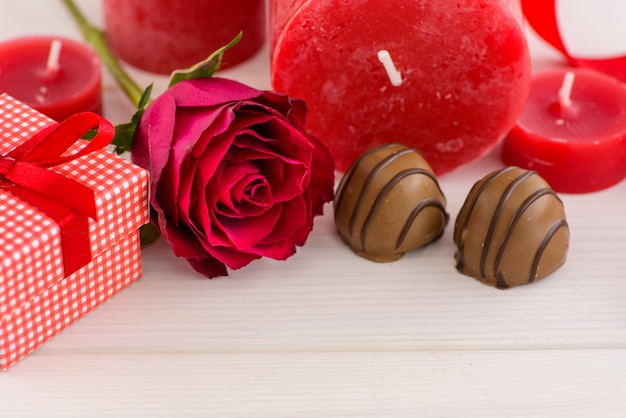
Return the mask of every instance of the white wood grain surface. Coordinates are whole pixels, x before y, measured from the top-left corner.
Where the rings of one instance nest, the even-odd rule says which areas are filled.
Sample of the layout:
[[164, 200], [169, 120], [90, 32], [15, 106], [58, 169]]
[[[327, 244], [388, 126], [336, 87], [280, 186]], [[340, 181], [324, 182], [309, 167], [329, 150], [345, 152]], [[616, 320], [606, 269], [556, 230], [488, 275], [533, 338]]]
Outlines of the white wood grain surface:
[[[542, 282], [505, 291], [490, 288], [455, 272], [451, 233], [454, 219], [472, 183], [501, 164], [496, 152], [440, 179], [452, 220], [442, 240], [390, 264], [376, 264], [354, 256], [335, 233], [330, 204], [324, 217], [318, 218], [308, 243], [286, 262], [263, 260], [223, 278], [207, 280], [194, 273], [183, 260], [176, 259], [163, 241], [143, 251], [144, 277], [50, 341], [0, 377], [0, 417], [39, 416], [83, 417], [88, 416], [185, 416], [304, 417], [332, 416], [523, 417], [626, 416], [626, 221], [626, 181], [606, 191], [584, 195], [562, 195], [573, 234], [567, 264]], [[626, 2], [604, 0], [593, 2], [593, 14], [586, 5], [559, 2], [568, 42], [574, 50], [589, 53], [612, 53], [626, 50], [626, 33], [609, 23], [626, 13]], [[79, 38], [78, 32], [60, 2], [41, 0], [7, 0], [0, 5], [0, 40], [25, 34], [52, 33]], [[250, 62], [221, 74], [260, 88], [269, 88], [267, 47]], [[109, 77], [105, 76], [106, 116], [115, 123], [126, 121], [134, 110]], [[535, 69], [564, 64], [558, 55], [529, 32]], [[101, 24], [100, 0], [80, 0], [80, 4], [91, 19]], [[164, 90], [166, 79], [130, 69], [142, 85], [156, 80], [156, 92]]]

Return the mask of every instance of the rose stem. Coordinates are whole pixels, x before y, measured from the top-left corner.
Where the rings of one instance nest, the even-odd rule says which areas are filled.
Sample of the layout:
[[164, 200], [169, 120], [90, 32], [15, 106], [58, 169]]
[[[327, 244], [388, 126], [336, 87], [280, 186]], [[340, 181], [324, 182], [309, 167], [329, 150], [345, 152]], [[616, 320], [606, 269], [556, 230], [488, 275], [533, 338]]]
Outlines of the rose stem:
[[[135, 106], [139, 106], [143, 92], [120, 65], [108, 46], [104, 37], [103, 33], [87, 21], [85, 17], [75, 4], [73, 0], [62, 0], [79, 26], [82, 33], [83, 37], [94, 49], [115, 80]], [[151, 223], [140, 226], [141, 246], [146, 245], [156, 240], [160, 235], [155, 226]]]
[[104, 37], [103, 32], [99, 30], [89, 22], [78, 8], [73, 0], [62, 0], [72, 15], [81, 30], [83, 38], [92, 46], [104, 64], [122, 89], [135, 106], [138, 106], [143, 92], [133, 80], [129, 76], [126, 71], [122, 68], [110, 49]]

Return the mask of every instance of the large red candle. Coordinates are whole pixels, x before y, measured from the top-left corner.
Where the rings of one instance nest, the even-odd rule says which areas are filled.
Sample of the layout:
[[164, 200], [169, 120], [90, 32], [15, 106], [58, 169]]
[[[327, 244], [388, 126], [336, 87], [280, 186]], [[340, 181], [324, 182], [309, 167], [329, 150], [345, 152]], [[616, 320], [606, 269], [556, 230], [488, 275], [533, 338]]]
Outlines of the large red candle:
[[64, 39], [47, 36], [34, 36], [15, 39], [0, 43], [0, 90], [38, 110], [42, 113], [58, 121], [80, 112], [87, 111], [102, 113], [101, 65], [97, 55], [87, 45], [68, 39]]
[[556, 69], [536, 74], [533, 79], [529, 98], [517, 124], [504, 141], [502, 155], [505, 163], [537, 171], [558, 192], [574, 193], [593, 192], [613, 185], [626, 177], [626, 85], [612, 77], [590, 69]]
[[512, 0], [362, 0], [271, 0], [270, 5], [270, 31], [272, 47], [272, 82], [275, 89], [306, 100], [310, 109], [307, 127], [331, 147], [340, 170], [344, 170], [358, 155], [374, 145], [400, 141], [421, 151], [438, 174], [449, 171], [486, 153], [512, 128], [523, 107], [530, 84], [530, 56], [521, 23], [519, 4]]
[[239, 32], [244, 32], [241, 41], [226, 53], [221, 68], [227, 68], [246, 60], [259, 50], [265, 39], [265, 0], [103, 0], [103, 7], [107, 40], [121, 59], [138, 68], [156, 73], [169, 74], [174, 70], [186, 68], [208, 57], [212, 52], [233, 40]]

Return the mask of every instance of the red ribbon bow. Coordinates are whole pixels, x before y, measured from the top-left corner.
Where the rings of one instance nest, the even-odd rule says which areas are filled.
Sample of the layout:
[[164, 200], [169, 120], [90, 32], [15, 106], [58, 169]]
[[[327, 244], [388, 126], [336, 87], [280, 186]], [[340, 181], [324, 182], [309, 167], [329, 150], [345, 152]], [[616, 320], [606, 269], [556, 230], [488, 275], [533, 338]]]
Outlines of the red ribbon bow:
[[589, 68], [604, 72], [626, 82], [626, 56], [606, 59], [589, 59], [574, 57], [567, 51], [560, 35], [556, 13], [556, 0], [522, 0], [522, 6], [523, 12], [528, 22], [533, 28], [538, 35], [562, 53], [570, 62], [574, 66]]
[[[93, 190], [48, 168], [70, 161], [102, 148], [109, 144], [115, 133], [113, 125], [97, 114], [85, 112], [73, 116], [60, 123], [49, 126], [7, 154], [0, 156], [0, 186], [44, 213], [59, 224], [65, 277], [91, 261], [88, 218], [97, 219], [97, 212]], [[76, 143], [90, 130], [95, 130], [95, 136], [74, 153], [66, 153], [71, 146]]]

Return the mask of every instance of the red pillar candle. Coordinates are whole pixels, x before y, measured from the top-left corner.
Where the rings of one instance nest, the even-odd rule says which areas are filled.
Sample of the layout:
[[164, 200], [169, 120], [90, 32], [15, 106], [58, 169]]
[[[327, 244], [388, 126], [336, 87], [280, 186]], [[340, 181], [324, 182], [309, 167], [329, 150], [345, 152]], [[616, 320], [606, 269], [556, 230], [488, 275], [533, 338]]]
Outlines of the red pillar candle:
[[307, 127], [329, 145], [335, 156], [338, 169], [343, 170], [359, 155], [375, 145], [399, 141], [422, 152], [437, 174], [445, 173], [486, 153], [513, 127], [523, 107], [530, 85], [530, 56], [521, 23], [521, 10], [513, 0], [360, 0], [271, 0], [270, 5], [270, 30], [272, 49], [272, 82], [275, 89], [306, 100], [310, 109]]
[[556, 69], [534, 75], [528, 100], [517, 124], [504, 141], [502, 155], [504, 163], [537, 171], [557, 192], [578, 193], [597, 191], [615, 184], [626, 177], [626, 85], [612, 77], [590, 69]]
[[107, 40], [122, 60], [140, 69], [161, 74], [170, 74], [173, 70], [186, 68], [204, 59], [215, 50], [225, 45], [235, 38], [239, 32], [243, 31], [243, 37], [238, 44], [228, 50], [223, 59], [222, 68], [227, 68], [246, 60], [259, 50], [265, 39], [265, 0], [257, 0], [103, 0], [103, 8]]
[[35, 36], [15, 39], [0, 43], [0, 92], [6, 93], [58, 121], [80, 112], [87, 111], [102, 113], [101, 67], [99, 59], [93, 50], [83, 44], [69, 39], [46, 36]]

